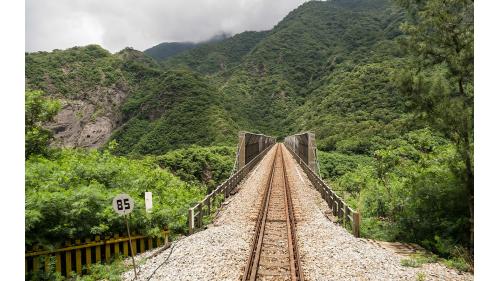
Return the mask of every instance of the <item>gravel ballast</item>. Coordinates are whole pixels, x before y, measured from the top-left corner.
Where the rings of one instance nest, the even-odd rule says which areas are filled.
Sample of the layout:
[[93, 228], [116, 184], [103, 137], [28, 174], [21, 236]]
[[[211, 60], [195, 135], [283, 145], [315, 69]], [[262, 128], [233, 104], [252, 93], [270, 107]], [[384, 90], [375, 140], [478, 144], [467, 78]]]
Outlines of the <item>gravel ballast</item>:
[[[401, 266], [401, 260], [405, 257], [352, 236], [347, 230], [328, 219], [325, 214], [329, 209], [318, 192], [313, 188], [306, 175], [285, 148], [284, 154], [297, 224], [297, 237], [302, 267], [306, 280], [417, 280], [422, 277], [426, 280], [473, 280], [473, 275], [456, 271], [438, 263], [426, 264], [418, 268]], [[206, 229], [174, 242], [172, 248], [164, 250], [156, 256], [152, 256], [153, 250], [137, 256], [140, 272], [137, 280], [191, 280], [240, 280], [249, 254], [256, 219], [276, 148], [275, 146], [237, 188], [238, 192], [227, 200], [213, 224]], [[123, 280], [133, 280], [134, 274], [132, 270], [123, 274]]]

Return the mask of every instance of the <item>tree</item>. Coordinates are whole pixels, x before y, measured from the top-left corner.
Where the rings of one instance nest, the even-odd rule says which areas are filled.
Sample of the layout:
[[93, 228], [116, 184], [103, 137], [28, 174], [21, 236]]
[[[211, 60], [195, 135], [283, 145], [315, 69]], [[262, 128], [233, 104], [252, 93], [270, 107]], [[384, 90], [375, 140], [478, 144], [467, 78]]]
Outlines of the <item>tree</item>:
[[410, 61], [407, 68], [397, 79], [401, 91], [410, 97], [410, 106], [426, 121], [454, 142], [464, 166], [459, 173], [463, 181], [468, 196], [470, 217], [470, 249], [473, 254], [474, 177], [473, 148], [473, 63], [474, 59], [473, 48], [473, 0], [397, 0], [408, 11], [409, 19], [401, 26], [406, 35], [402, 43], [410, 55]]
[[30, 155], [37, 154], [46, 154], [49, 142], [52, 137], [52, 131], [42, 127], [44, 123], [52, 120], [59, 110], [60, 108], [60, 103], [56, 100], [52, 100], [44, 97], [44, 93], [41, 91], [26, 91], [25, 94], [25, 159], [29, 158]]

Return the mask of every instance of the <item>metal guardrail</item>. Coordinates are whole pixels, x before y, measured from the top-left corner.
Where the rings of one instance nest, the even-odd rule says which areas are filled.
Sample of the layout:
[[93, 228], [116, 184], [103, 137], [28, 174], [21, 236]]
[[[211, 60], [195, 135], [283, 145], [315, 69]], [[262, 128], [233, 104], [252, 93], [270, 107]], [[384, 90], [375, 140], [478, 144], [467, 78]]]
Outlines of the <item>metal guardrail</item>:
[[285, 143], [288, 150], [300, 165], [306, 174], [313, 185], [320, 193], [323, 199], [327, 202], [328, 206], [332, 211], [333, 215], [337, 217], [340, 223], [345, 227], [349, 224], [351, 225], [353, 235], [356, 237], [360, 237], [360, 214], [347, 205], [321, 178], [310, 168], [306, 162], [305, 162]]
[[188, 214], [189, 234], [195, 233], [196, 229], [201, 229], [204, 223], [203, 221], [204, 217], [209, 217], [212, 211], [220, 207], [227, 197], [228, 198], [231, 192], [252, 169], [260, 161], [273, 145], [270, 145], [248, 163], [221, 184], [202, 200], [188, 210]]

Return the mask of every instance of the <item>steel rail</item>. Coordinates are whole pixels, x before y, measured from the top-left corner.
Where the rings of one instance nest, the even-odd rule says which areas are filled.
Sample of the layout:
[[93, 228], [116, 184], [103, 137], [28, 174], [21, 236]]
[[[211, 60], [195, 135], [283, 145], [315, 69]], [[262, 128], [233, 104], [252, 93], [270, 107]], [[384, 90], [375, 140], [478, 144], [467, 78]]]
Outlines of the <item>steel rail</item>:
[[257, 280], [261, 253], [262, 252], [264, 235], [268, 216], [270, 199], [272, 192], [272, 186], [275, 179], [276, 162], [277, 162], [278, 155], [281, 155], [281, 161], [283, 172], [282, 176], [284, 177], [284, 210], [286, 218], [287, 243], [287, 247], [289, 259], [290, 280], [295, 281], [303, 281], [304, 279], [299, 259], [299, 254], [295, 230], [295, 222], [292, 199], [288, 181], [283, 153], [282, 145], [279, 145], [276, 150], [274, 156], [270, 175], [268, 179], [266, 188], [257, 220], [249, 258], [247, 262], [242, 280], [247, 281], [252, 281]]
[[254, 234], [252, 246], [249, 259], [248, 259], [244, 274], [242, 280], [255, 280], [258, 263], [260, 258], [260, 254], [262, 249], [262, 242], [264, 235], [265, 226], [265, 222], [267, 217], [267, 211], [269, 207], [269, 200], [271, 193], [271, 186], [274, 178], [275, 164], [278, 150], [277, 148], [273, 157], [273, 161], [271, 171], [267, 181], [265, 193], [261, 205], [262, 206], [259, 212], [256, 225], [256, 229]]
[[286, 199], [287, 205], [287, 221], [289, 236], [289, 249], [291, 248], [293, 252], [289, 252], [291, 258], [290, 259], [292, 276], [292, 280], [296, 280], [301, 281], [305, 280], [304, 276], [300, 262], [300, 256], [297, 243], [296, 232], [295, 225], [296, 227], [292, 197], [287, 175], [285, 162], [284, 157], [282, 151], [283, 174], [285, 186]]

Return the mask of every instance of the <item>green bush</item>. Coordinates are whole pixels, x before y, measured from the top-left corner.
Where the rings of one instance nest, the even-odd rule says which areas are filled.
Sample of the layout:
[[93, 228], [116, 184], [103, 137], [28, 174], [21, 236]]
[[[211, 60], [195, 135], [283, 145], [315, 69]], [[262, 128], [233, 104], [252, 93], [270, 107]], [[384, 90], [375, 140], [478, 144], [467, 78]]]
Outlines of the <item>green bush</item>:
[[99, 280], [118, 281], [122, 280], [121, 275], [128, 269], [123, 262], [123, 259], [120, 257], [115, 259], [109, 264], [94, 264], [90, 265], [87, 269], [88, 271], [86, 275], [76, 277], [76, 281], [88, 281]]
[[363, 219], [361, 230], [362, 236], [391, 241], [404, 241], [418, 243], [444, 258], [453, 258], [452, 250], [459, 246], [466, 246], [468, 242], [467, 195], [463, 183], [453, 170], [462, 164], [456, 160], [457, 152], [450, 142], [427, 129], [423, 129], [410, 132], [389, 142], [386, 147], [375, 152], [371, 161], [363, 160], [354, 163], [355, 156], [320, 153], [320, 159], [330, 159], [325, 163], [335, 163], [331, 165], [345, 170], [341, 175], [329, 171], [337, 171], [325, 164], [324, 175], [333, 180], [332, 184], [337, 188], [346, 191], [346, 201], [361, 212]]
[[[174, 233], [184, 233], [187, 229], [187, 209], [203, 197], [206, 192], [204, 187], [187, 184], [169, 172], [160, 168], [151, 159], [135, 160], [114, 156], [107, 150], [103, 152], [63, 149], [50, 157], [34, 156], [26, 161], [25, 236], [27, 245], [38, 243], [45, 245], [55, 246], [68, 239], [79, 239], [91, 237], [95, 235], [108, 235], [125, 232], [123, 218], [118, 217], [111, 207], [112, 198], [119, 193], [128, 193], [135, 200], [135, 208], [131, 216], [130, 224], [133, 231], [158, 237], [162, 228], [167, 226]], [[153, 192], [153, 212], [146, 215], [143, 198], [146, 191]]]
[[158, 156], [154, 159], [160, 167], [169, 169], [174, 174], [184, 181], [199, 184], [207, 185], [210, 189], [221, 183], [229, 177], [234, 165], [235, 157], [235, 147], [219, 146], [205, 147], [193, 146], [188, 148], [175, 150], [169, 152], [163, 155]]

